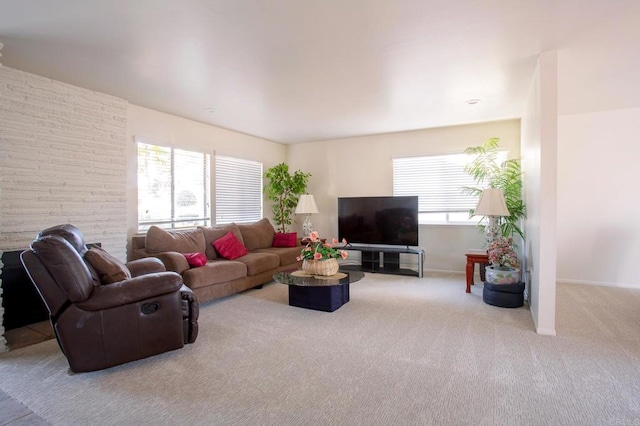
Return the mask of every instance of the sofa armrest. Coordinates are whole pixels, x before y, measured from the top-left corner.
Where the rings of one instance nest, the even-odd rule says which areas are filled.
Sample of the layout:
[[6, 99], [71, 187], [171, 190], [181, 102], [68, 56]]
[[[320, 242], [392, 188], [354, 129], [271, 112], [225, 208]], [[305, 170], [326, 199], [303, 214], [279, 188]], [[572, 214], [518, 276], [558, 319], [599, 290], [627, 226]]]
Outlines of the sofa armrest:
[[126, 263], [127, 267], [131, 273], [132, 277], [135, 277], [157, 272], [162, 272], [167, 271], [163, 263], [160, 259], [153, 257], [144, 258], [135, 260]]
[[149, 255], [156, 257], [161, 260], [165, 267], [167, 271], [172, 271], [181, 274], [190, 268], [189, 264], [183, 254], [176, 252], [162, 252], [160, 253], [154, 253]]
[[157, 296], [177, 291], [182, 287], [183, 283], [181, 276], [173, 272], [161, 272], [159, 273], [154, 273], [110, 284], [94, 287], [90, 297], [85, 301], [75, 303], [78, 308], [89, 311], [98, 311], [137, 302]]
[[181, 274], [186, 270], [191, 269], [184, 255], [178, 252], [159, 252], [155, 253], [144, 250], [138, 250], [136, 259], [153, 257], [159, 259], [164, 265], [166, 271], [170, 271], [175, 272]]

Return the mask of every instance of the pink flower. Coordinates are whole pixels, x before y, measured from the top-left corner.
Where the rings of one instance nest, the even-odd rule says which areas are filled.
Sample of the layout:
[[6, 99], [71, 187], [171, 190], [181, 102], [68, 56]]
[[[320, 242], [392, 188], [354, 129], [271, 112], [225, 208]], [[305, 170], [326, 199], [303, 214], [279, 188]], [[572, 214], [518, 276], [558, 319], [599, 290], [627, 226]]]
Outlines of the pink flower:
[[340, 254], [342, 258], [343, 259], [347, 259], [348, 255], [348, 253], [346, 251], [342, 250], [341, 252], [340, 250]]
[[338, 242], [337, 238], [333, 238], [332, 240], [332, 244], [334, 245], [338, 244]]
[[314, 260], [318, 260], [322, 259], [322, 254], [317, 252], [315, 254], [314, 252], [313, 258], [314, 256]]
[[314, 242], [318, 241], [319, 239], [319, 233], [316, 231], [312, 231], [309, 236], [310, 240]]
[[333, 247], [329, 244], [327, 243], [326, 243], [324, 243], [323, 246], [329, 248]]
[[347, 241], [344, 237], [342, 240], [342, 244], [345, 245], [347, 245]]
[[297, 258], [296, 256], [296, 261], [300, 261], [304, 259], [300, 256], [298, 256]]

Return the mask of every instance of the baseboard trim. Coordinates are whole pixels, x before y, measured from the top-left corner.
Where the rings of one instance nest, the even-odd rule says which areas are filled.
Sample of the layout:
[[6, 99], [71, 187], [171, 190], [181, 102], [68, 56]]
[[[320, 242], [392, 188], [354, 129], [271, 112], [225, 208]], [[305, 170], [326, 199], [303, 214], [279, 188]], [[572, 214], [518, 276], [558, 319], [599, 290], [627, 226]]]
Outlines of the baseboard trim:
[[576, 280], [572, 279], [558, 278], [556, 283], [568, 284], [589, 285], [610, 287], [640, 289], [640, 284], [620, 283], [601, 282], [597, 281]]

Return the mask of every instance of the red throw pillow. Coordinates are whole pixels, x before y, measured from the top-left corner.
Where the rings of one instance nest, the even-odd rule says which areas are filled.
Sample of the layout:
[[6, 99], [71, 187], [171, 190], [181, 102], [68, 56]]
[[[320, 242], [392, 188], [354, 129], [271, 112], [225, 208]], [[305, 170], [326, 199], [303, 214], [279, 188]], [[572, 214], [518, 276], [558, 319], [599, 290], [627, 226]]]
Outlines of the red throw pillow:
[[207, 258], [205, 254], [198, 252], [196, 253], [183, 253], [183, 254], [187, 261], [190, 267], [199, 267], [205, 265], [207, 262]]
[[272, 247], [293, 247], [297, 246], [297, 232], [285, 233], [281, 233], [277, 232], [274, 236]]
[[247, 248], [241, 243], [233, 233], [234, 232], [229, 231], [226, 235], [212, 242], [213, 246], [221, 257], [231, 260], [241, 257], [247, 254], [248, 252]]

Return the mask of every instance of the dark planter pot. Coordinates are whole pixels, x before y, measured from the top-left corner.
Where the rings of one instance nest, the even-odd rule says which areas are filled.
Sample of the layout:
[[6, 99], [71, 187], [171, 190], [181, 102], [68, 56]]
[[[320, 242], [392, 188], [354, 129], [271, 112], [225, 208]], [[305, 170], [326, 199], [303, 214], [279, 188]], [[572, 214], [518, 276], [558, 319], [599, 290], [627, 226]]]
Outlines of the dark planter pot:
[[522, 282], [511, 284], [493, 284], [485, 281], [483, 291], [483, 301], [488, 304], [500, 307], [511, 308], [515, 308], [523, 306], [524, 302], [524, 290], [525, 284]]

